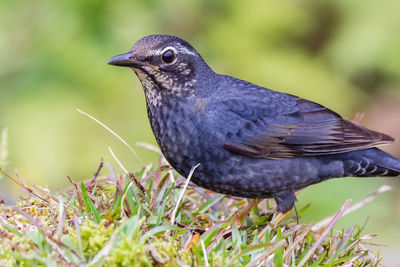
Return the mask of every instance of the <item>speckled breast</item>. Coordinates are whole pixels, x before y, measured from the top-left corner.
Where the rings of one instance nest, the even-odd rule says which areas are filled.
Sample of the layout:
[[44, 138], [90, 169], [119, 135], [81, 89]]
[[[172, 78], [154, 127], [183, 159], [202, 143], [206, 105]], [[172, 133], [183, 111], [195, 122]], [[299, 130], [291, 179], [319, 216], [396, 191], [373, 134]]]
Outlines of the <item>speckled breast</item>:
[[[151, 126], [157, 142], [163, 154], [172, 167], [185, 177], [188, 175], [192, 167], [200, 163], [200, 165], [196, 170], [195, 174], [192, 178], [192, 181], [202, 186], [206, 181], [217, 183], [216, 177], [222, 177], [228, 169], [219, 167], [226, 164], [229, 159], [230, 153], [222, 148], [223, 140], [219, 140], [212, 132], [212, 129], [208, 129], [205, 117], [193, 110], [193, 104], [188, 98], [185, 102], [180, 99], [179, 101], [165, 101], [160, 105], [156, 106], [147, 104], [147, 110]], [[203, 186], [211, 189], [210, 186]]]

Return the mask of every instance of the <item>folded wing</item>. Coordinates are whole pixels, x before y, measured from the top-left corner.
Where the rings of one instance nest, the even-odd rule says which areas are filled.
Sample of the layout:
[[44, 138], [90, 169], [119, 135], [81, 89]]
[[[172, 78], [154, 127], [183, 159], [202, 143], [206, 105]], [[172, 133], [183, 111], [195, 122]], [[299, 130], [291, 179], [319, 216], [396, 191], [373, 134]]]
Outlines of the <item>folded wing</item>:
[[[274, 100], [265, 103], [261, 101], [247, 102], [237, 99], [224, 101], [223, 107], [227, 113], [223, 116], [232, 120], [231, 125], [225, 132], [228, 141], [222, 146], [231, 152], [254, 158], [266, 158], [275, 159], [288, 158], [296, 156], [309, 156], [335, 154], [368, 148], [393, 142], [393, 138], [387, 135], [366, 128], [343, 118], [336, 113], [316, 103], [296, 97], [282, 94], [282, 100], [275, 96]], [[228, 103], [234, 100], [234, 104]]]

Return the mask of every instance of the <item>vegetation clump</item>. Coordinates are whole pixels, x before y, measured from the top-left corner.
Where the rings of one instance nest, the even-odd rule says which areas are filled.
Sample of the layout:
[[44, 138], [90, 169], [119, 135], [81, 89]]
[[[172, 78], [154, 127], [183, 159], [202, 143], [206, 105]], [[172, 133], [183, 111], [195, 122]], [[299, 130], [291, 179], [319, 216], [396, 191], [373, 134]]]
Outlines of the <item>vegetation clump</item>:
[[[336, 215], [318, 224], [298, 224], [295, 212], [287, 216], [276, 213], [276, 208], [273, 201], [266, 200], [260, 203], [246, 218], [241, 226], [226, 219], [246, 205], [246, 200], [235, 199], [211, 192], [187, 183], [167, 166], [162, 164], [155, 168], [148, 166], [139, 172], [122, 175], [115, 175], [99, 176], [102, 163], [93, 178], [85, 182], [77, 183], [70, 179], [73, 187], [63, 193], [50, 191], [37, 185], [27, 185], [21, 180], [2, 173], [16, 182], [27, 194], [14, 206], [0, 205], [0, 264], [6, 266], [202, 266], [256, 266], [260, 265], [317, 266], [349, 265], [360, 266], [379, 266], [380, 259], [365, 247], [365, 241], [373, 236], [361, 236], [361, 228], [356, 226], [346, 230], [337, 231], [333, 229], [336, 222], [344, 213], [350, 202], [346, 202]], [[306, 211], [307, 206], [297, 212], [299, 217]]]

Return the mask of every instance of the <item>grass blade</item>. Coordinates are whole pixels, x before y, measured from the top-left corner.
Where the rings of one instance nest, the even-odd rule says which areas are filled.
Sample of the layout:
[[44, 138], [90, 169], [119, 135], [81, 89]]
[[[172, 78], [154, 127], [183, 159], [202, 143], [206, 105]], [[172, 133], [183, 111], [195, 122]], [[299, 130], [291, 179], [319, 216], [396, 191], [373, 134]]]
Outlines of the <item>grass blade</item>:
[[101, 217], [99, 213], [91, 199], [90, 199], [86, 189], [84, 183], [81, 183], [81, 188], [83, 199], [85, 204], [86, 212], [91, 213], [89, 212], [93, 213], [94, 218], [96, 222], [97, 223], [99, 224], [101, 220]]

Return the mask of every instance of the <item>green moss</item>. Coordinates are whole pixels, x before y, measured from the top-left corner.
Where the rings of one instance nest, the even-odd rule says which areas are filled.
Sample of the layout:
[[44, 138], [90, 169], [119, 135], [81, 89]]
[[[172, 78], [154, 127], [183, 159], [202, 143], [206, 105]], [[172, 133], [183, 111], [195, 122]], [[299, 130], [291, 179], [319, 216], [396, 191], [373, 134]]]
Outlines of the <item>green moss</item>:
[[[106, 220], [102, 220], [99, 225], [87, 218], [86, 218], [80, 226], [82, 250], [85, 256], [89, 259], [94, 257], [105, 245], [109, 240], [111, 236], [114, 231], [114, 227], [115, 226], [111, 225], [107, 227], [105, 225]], [[71, 229], [70, 235], [71, 239], [75, 244], [77, 246], [79, 246], [78, 237], [76, 233], [75, 229]]]
[[118, 266], [153, 266], [152, 261], [145, 249], [145, 246], [131, 236], [131, 237], [127, 238], [122, 235], [120, 241], [115, 248], [112, 249], [109, 255], [106, 260], [105, 266], [111, 266], [109, 267]]
[[[53, 195], [47, 190], [37, 186], [25, 191], [32, 192], [18, 202], [16, 207], [0, 205], [0, 266], [127, 266], [183, 266], [204, 265], [207, 259], [214, 266], [224, 266], [230, 264], [241, 266], [252, 262], [258, 264], [272, 264], [273, 257], [258, 258], [260, 254], [265, 252], [281, 239], [286, 239], [286, 244], [281, 246], [281, 250], [270, 251], [270, 255], [279, 253], [281, 259], [278, 263], [295, 264], [304, 258], [308, 266], [320, 260], [317, 264], [336, 265], [350, 261], [357, 266], [377, 265], [380, 261], [361, 245], [362, 238], [358, 227], [338, 232], [333, 230], [318, 247], [313, 255], [305, 255], [321, 236], [321, 230], [311, 230], [306, 224], [299, 227], [293, 224], [294, 218], [283, 219], [277, 227], [270, 223], [269, 218], [274, 218], [273, 209], [259, 205], [249, 216], [252, 223], [246, 226], [232, 228], [224, 224], [215, 224], [197, 210], [204, 206], [204, 199], [191, 188], [185, 194], [190, 197], [184, 198], [176, 217], [176, 224], [171, 225], [171, 213], [176, 205], [177, 193], [174, 184], [170, 181], [169, 190], [162, 190], [154, 186], [150, 179], [140, 186], [130, 186], [130, 180], [120, 181], [114, 192], [108, 183], [101, 181], [85, 188], [102, 218], [98, 224], [83, 201], [78, 187], [74, 184], [78, 191], [65, 196]], [[227, 215], [222, 213], [217, 202], [210, 210], [210, 217], [216, 218]], [[237, 209], [237, 205], [227, 205], [230, 199], [221, 199], [231, 215]], [[164, 171], [160, 171], [159, 177], [165, 176]], [[294, 242], [299, 244], [295, 247], [289, 246]], [[294, 259], [283, 255], [294, 255]], [[164, 187], [161, 182], [158, 187]]]
[[192, 265], [192, 260], [191, 255], [188, 250], [180, 248], [179, 242], [168, 236], [164, 238], [155, 238], [148, 247], [149, 252], [155, 262], [162, 264], [165, 266], [175, 266], [178, 262], [180, 266], [185, 265]]
[[21, 267], [30, 266], [46, 266], [45, 260], [47, 256], [45, 252], [40, 253], [40, 255], [32, 252], [33, 243], [25, 237], [14, 236], [11, 240], [7, 238], [7, 242], [2, 242], [2, 248], [0, 251], [0, 266], [23, 266]]
[[[46, 266], [44, 259], [46, 258], [46, 252], [42, 251], [39, 247], [35, 241], [38, 241], [38, 239], [34, 240], [30, 237], [40, 234], [35, 230], [30, 230], [25, 232], [25, 235], [15, 234], [11, 231], [17, 231], [12, 224], [7, 226], [0, 224], [0, 248], [0, 266]], [[17, 217], [16, 213], [11, 212], [8, 208], [1, 206], [0, 211], [5, 211], [10, 213], [8, 214], [13, 214]], [[35, 253], [32, 253], [32, 249], [35, 249]], [[21, 228], [25, 225], [19, 224]], [[10, 231], [11, 228], [15, 230]]]
[[15, 253], [10, 251], [9, 252], [0, 254], [0, 266], [11, 266], [26, 267], [35, 266], [39, 267], [43, 266], [44, 267], [48, 265], [43, 260], [36, 258], [32, 255], [23, 255], [19, 253]]

